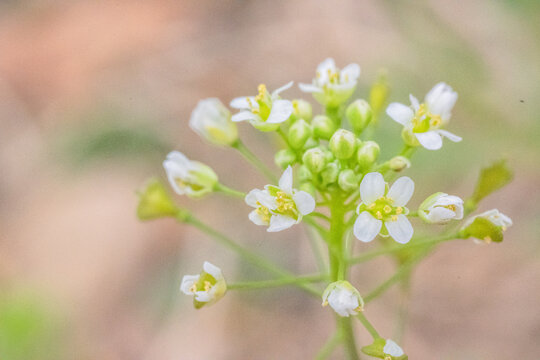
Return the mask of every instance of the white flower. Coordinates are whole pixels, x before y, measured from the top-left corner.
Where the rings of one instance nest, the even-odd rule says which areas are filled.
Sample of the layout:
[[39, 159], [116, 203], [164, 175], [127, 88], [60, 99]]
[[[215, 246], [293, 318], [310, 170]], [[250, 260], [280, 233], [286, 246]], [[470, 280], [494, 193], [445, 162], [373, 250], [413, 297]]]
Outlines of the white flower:
[[177, 151], [173, 151], [168, 154], [166, 159], [163, 163], [169, 181], [175, 192], [180, 195], [185, 195], [196, 198], [213, 191], [218, 181], [218, 177], [212, 169], [206, 165], [199, 162], [190, 160], [183, 154]]
[[236, 125], [231, 120], [231, 115], [228, 109], [223, 105], [219, 99], [213, 98], [200, 100], [191, 115], [189, 124], [192, 129], [202, 137], [213, 144], [229, 146], [235, 143], [238, 138], [238, 131]]
[[299, 88], [304, 92], [311, 93], [318, 102], [329, 107], [337, 107], [349, 99], [349, 97], [353, 94], [357, 84], [357, 80], [360, 75], [360, 65], [353, 63], [348, 65], [341, 70], [337, 68], [332, 58], [328, 58], [318, 65], [316, 75], [311, 84], [299, 84]]
[[404, 352], [401, 347], [392, 340], [391, 339], [387, 339], [385, 345], [383, 349], [384, 354], [393, 357], [398, 357], [404, 355]]
[[279, 94], [293, 85], [292, 81], [279, 88], [270, 94], [267, 90], [264, 84], [258, 86], [258, 96], [239, 97], [232, 100], [230, 106], [241, 111], [232, 116], [232, 121], [237, 122], [244, 121], [248, 121], [257, 129], [263, 131], [273, 131], [277, 129], [281, 123], [289, 119], [293, 111], [293, 105], [291, 101], [280, 98]]
[[358, 206], [357, 211], [359, 215], [354, 224], [354, 234], [361, 241], [366, 242], [370, 242], [380, 233], [384, 236], [389, 235], [397, 242], [403, 244], [409, 242], [413, 234], [413, 228], [406, 216], [408, 214], [408, 210], [405, 206], [412, 196], [414, 189], [414, 182], [408, 177], [402, 177], [396, 180], [389, 190], [386, 182], [381, 174], [377, 172], [373, 172], [365, 175], [360, 185], [360, 192], [362, 203]]
[[249, 219], [257, 225], [262, 225], [269, 226], [267, 232], [275, 232], [284, 230], [300, 222], [303, 216], [312, 212], [315, 208], [315, 201], [311, 195], [304, 191], [299, 191], [292, 188], [293, 182], [292, 168], [289, 165], [280, 178], [278, 187], [271, 185], [266, 185], [264, 190], [254, 189], [247, 194], [245, 200], [248, 205], [256, 208], [249, 215]]
[[327, 287], [322, 296], [323, 303], [321, 304], [324, 306], [330, 305], [334, 311], [343, 317], [348, 317], [351, 315], [355, 315], [359, 312], [363, 311], [364, 302], [358, 291], [347, 281], [342, 281], [333, 282]]
[[204, 262], [203, 267], [203, 271], [198, 275], [186, 275], [183, 277], [180, 289], [183, 293], [190, 296], [194, 296], [194, 304], [197, 309], [205, 305], [211, 305], [221, 298], [225, 293], [227, 289], [226, 283], [220, 268], [208, 262]]
[[409, 145], [414, 146], [420, 145], [429, 150], [439, 150], [442, 146], [442, 138], [445, 137], [454, 142], [460, 142], [462, 138], [447, 131], [440, 128], [447, 124], [451, 116], [451, 111], [458, 97], [457, 93], [449, 86], [443, 82], [434, 86], [426, 96], [422, 105], [412, 94], [410, 97], [412, 108], [403, 104], [397, 103], [391, 103], [385, 112], [395, 121], [404, 126], [403, 133], [404, 138]]
[[428, 223], [441, 224], [447, 223], [451, 220], [462, 220], [464, 211], [463, 208], [463, 200], [458, 197], [439, 192], [432, 195], [425, 200], [419, 207], [419, 216]]
[[495, 225], [501, 227], [504, 232], [508, 227], [513, 225], [512, 220], [507, 216], [500, 212], [496, 209], [492, 209], [482, 213], [474, 216], [468, 219], [465, 223], [463, 227], [466, 227], [474, 222], [474, 219], [481, 217], [487, 219]]

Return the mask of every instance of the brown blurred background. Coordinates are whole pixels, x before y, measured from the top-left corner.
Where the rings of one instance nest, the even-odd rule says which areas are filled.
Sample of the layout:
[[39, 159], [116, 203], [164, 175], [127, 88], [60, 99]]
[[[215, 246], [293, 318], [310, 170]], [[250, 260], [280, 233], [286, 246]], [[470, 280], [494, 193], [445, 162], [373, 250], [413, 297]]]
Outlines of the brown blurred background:
[[[319, 61], [331, 55], [341, 67], [355, 61], [363, 68], [357, 95], [365, 97], [380, 68], [388, 69], [392, 101], [406, 102], [409, 91], [421, 97], [438, 81], [447, 81], [460, 95], [449, 130], [464, 137], [462, 144], [447, 143], [439, 152], [420, 152], [408, 174], [418, 182], [412, 204], [418, 205], [426, 195], [440, 190], [465, 197], [471, 193], [479, 167], [505, 156], [517, 174], [512, 184], [484, 201], [481, 210], [497, 207], [515, 220], [501, 245], [479, 246], [467, 241], [445, 244], [417, 269], [414, 279], [409, 327], [402, 345], [412, 359], [540, 359], [540, 269], [539, 216], [540, 96], [540, 3], [535, 0], [423, 1], [306, 1], [58, 0], [26, 1], [0, 1], [0, 356], [1, 360], [96, 359], [105, 360], [160, 359], [311, 359], [333, 329], [332, 313], [292, 287], [255, 293], [232, 292], [216, 305], [196, 311], [178, 289], [182, 274], [197, 273], [205, 259], [219, 265], [232, 281], [264, 278], [199, 232], [168, 220], [141, 223], [135, 218], [136, 190], [150, 175], [164, 175], [160, 162], [172, 148], [212, 165], [225, 183], [246, 191], [266, 183], [231, 151], [205, 145], [187, 126], [189, 115], [199, 98], [216, 96], [227, 103], [233, 96], [252, 94], [261, 81], [273, 89], [291, 80], [309, 82]], [[306, 238], [299, 227], [272, 237], [246, 220], [247, 207], [215, 195], [199, 202], [178, 198], [182, 204], [250, 248], [265, 253], [297, 273], [311, 273], [315, 268]], [[391, 337], [399, 293], [394, 289], [368, 307], [369, 315], [384, 336]], [[391, 263], [379, 259], [371, 265], [359, 266], [353, 283], [365, 293], [393, 272]], [[271, 165], [273, 140], [243, 124], [240, 132], [255, 152]], [[379, 137], [385, 156], [399, 147], [399, 127], [385, 116]], [[358, 327], [358, 344], [367, 344], [370, 336]], [[301, 95], [296, 88], [286, 93], [287, 98]]]

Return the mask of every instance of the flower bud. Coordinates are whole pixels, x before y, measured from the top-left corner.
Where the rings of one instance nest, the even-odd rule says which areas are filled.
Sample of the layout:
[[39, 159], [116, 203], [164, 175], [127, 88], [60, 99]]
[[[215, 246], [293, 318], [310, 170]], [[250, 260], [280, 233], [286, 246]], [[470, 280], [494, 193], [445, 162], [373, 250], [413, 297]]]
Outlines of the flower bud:
[[468, 219], [458, 234], [463, 238], [473, 237], [477, 239], [482, 240], [488, 243], [493, 242], [502, 242], [503, 238], [503, 231], [504, 231], [513, 224], [512, 220], [507, 216], [501, 213], [496, 209], [492, 209]]
[[370, 106], [366, 101], [362, 99], [358, 99], [349, 105], [346, 111], [346, 115], [353, 129], [356, 134], [360, 134], [372, 120], [373, 114], [372, 110]]
[[375, 357], [386, 360], [405, 360], [408, 358], [400, 346], [390, 339], [376, 338], [372, 344], [361, 348], [362, 352], [369, 356]]
[[441, 192], [438, 192], [428, 197], [419, 207], [418, 214], [426, 223], [437, 224], [443, 224], [448, 223], [451, 219], [460, 220], [463, 218], [463, 200], [456, 196], [449, 195]]
[[228, 109], [216, 98], [210, 98], [199, 101], [192, 113], [189, 124], [192, 129], [203, 138], [212, 143], [218, 145], [230, 146], [238, 140], [238, 131], [235, 123], [231, 121], [231, 115]]
[[303, 162], [306, 166], [311, 172], [316, 174], [323, 170], [327, 163], [325, 154], [320, 148], [316, 147], [308, 150], [304, 153], [303, 158], [302, 157]]
[[330, 140], [329, 147], [332, 152], [337, 159], [348, 159], [353, 155], [356, 148], [356, 136], [351, 132], [347, 130], [343, 129], [338, 129], [333, 135]]
[[301, 183], [303, 182], [310, 181], [311, 180], [313, 176], [309, 169], [308, 169], [306, 165], [301, 165], [298, 169], [298, 176], [299, 180]]
[[213, 304], [221, 298], [225, 293], [227, 289], [226, 283], [220, 268], [208, 262], [204, 262], [203, 267], [203, 271], [198, 275], [186, 275], [183, 277], [180, 289], [184, 294], [194, 297], [194, 305], [196, 309]]
[[168, 154], [166, 159], [163, 163], [169, 181], [175, 192], [180, 195], [186, 195], [193, 198], [199, 198], [213, 191], [218, 182], [218, 178], [215, 172], [208, 166], [199, 162], [190, 160], [183, 154], [177, 151], [173, 151]]
[[289, 165], [293, 165], [296, 161], [296, 153], [293, 151], [289, 149], [282, 149], [275, 154], [275, 158], [274, 160], [277, 166], [283, 169], [287, 168]]
[[401, 171], [410, 167], [411, 163], [409, 159], [403, 156], [395, 156], [390, 160], [389, 165], [390, 169], [397, 172]]
[[353, 170], [349, 169], [345, 169], [339, 173], [338, 180], [338, 184], [342, 190], [346, 191], [350, 191], [358, 189], [359, 184], [359, 180], [357, 175], [355, 174]]
[[337, 163], [333, 162], [327, 165], [320, 174], [321, 176], [323, 186], [326, 186], [333, 183], [337, 181], [339, 173], [339, 166]]
[[305, 120], [301, 119], [292, 124], [289, 129], [288, 136], [289, 145], [295, 149], [301, 149], [304, 145], [311, 135], [312, 131], [310, 126]]
[[301, 183], [299, 187], [299, 190], [304, 191], [308, 193], [314, 198], [316, 197], [316, 187], [310, 182], [303, 182], [305, 183]]
[[343, 317], [348, 317], [351, 315], [356, 315], [363, 310], [364, 302], [358, 291], [347, 281], [341, 280], [342, 281], [337, 281], [328, 285], [322, 296], [323, 303], [321, 304], [324, 306], [330, 305], [337, 314]]
[[333, 120], [328, 117], [324, 115], [319, 115], [314, 117], [312, 123], [314, 135], [319, 138], [326, 140], [329, 140], [337, 129], [337, 127]]
[[389, 87], [386, 78], [386, 71], [381, 71], [376, 82], [372, 86], [370, 90], [369, 100], [373, 113], [377, 116], [383, 109], [387, 101], [388, 96], [389, 92]]
[[176, 215], [179, 211], [178, 207], [175, 205], [162, 182], [156, 179], [150, 179], [143, 190], [138, 193], [139, 197], [139, 202], [137, 210], [137, 215], [140, 220], [149, 220], [164, 217], [171, 217]]
[[306, 142], [303, 147], [305, 150], [313, 148], [318, 146], [319, 144], [319, 142], [312, 137], [310, 137]]
[[360, 167], [362, 171], [368, 170], [376, 161], [379, 155], [380, 149], [379, 145], [375, 142], [371, 141], [366, 141], [361, 144], [357, 152], [357, 160]]
[[418, 140], [414, 134], [412, 130], [412, 128], [406, 127], [404, 127], [401, 133], [401, 136], [404, 142], [408, 145], [412, 147], [416, 147], [420, 146], [420, 144]]
[[296, 99], [292, 101], [293, 111], [293, 112], [292, 116], [293, 120], [303, 119], [306, 121], [310, 121], [312, 117], [312, 107], [310, 103], [304, 100], [300, 99]]

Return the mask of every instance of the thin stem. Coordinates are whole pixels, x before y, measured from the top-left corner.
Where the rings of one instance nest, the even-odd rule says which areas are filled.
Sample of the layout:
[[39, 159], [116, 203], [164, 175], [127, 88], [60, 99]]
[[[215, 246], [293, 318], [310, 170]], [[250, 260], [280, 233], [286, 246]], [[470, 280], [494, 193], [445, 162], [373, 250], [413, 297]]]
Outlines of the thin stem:
[[348, 360], [359, 360], [358, 349], [357, 351], [354, 335], [351, 318], [349, 317], [339, 317], [338, 320], [339, 329], [343, 335], [343, 340], [346, 351], [347, 357]]
[[357, 317], [362, 324], [374, 339], [380, 338], [380, 336], [376, 329], [374, 327], [369, 321], [366, 317], [363, 312], [360, 312], [357, 316]]
[[[293, 274], [261, 256], [241, 246], [225, 235], [203, 223], [192, 215], [189, 215], [181, 220], [186, 223], [192, 225], [213, 238], [219, 243], [240, 255], [247, 261], [256, 266], [269, 272], [283, 277], [290, 278], [294, 277], [294, 274]], [[295, 284], [299, 287], [316, 297], [320, 297], [320, 292], [316, 289], [306, 284]]]
[[323, 237], [327, 236], [328, 232], [329, 232], [328, 229], [325, 228], [312, 219], [312, 218], [307, 217], [302, 220], [306, 221], [304, 222], [309, 225], [313, 228]]
[[396, 326], [395, 333], [393, 339], [398, 342], [401, 342], [403, 337], [408, 319], [408, 309], [410, 301], [411, 281], [410, 273], [402, 279], [400, 286], [401, 293], [400, 300], [401, 298], [401, 303], [398, 310]]
[[279, 279], [266, 280], [258, 281], [242, 282], [227, 284], [227, 290], [246, 290], [261, 289], [292, 285], [303, 284], [301, 283], [319, 282], [325, 280], [327, 276], [320, 274], [315, 275], [311, 275], [294, 277], [286, 277]]
[[327, 270], [327, 265], [324, 259], [320, 245], [321, 242], [319, 236], [321, 236], [317, 230], [308, 227], [304, 227], [308, 236], [309, 241], [319, 270], [324, 273], [327, 273], [328, 269]]
[[245, 198], [246, 194], [246, 193], [239, 191], [235, 190], [220, 183], [218, 183], [215, 188], [215, 191], [234, 197], [241, 198]]
[[329, 222], [331, 221], [331, 218], [326, 215], [323, 214], [318, 212], [313, 212], [308, 215], [311, 217], [317, 217], [325, 220]]
[[334, 333], [325, 343], [317, 354], [315, 358], [317, 360], [323, 360], [328, 358], [332, 353], [337, 346], [342, 342], [343, 338], [341, 331], [338, 330], [334, 332]]
[[286, 143], [287, 147], [292, 148], [289, 143], [287, 135], [284, 132], [281, 128], [278, 128], [276, 131], [281, 137], [285, 143]]
[[239, 151], [242, 156], [250, 163], [269, 179], [273, 183], [277, 183], [277, 179], [270, 169], [257, 157], [244, 145], [244, 143], [239, 140], [231, 146]]

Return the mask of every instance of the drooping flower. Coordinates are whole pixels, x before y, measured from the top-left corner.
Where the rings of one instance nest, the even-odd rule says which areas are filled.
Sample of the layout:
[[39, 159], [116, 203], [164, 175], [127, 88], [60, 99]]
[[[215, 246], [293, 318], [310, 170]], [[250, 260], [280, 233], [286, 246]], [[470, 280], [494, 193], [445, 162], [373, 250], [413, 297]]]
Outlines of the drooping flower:
[[260, 84], [258, 88], [258, 96], [239, 97], [232, 100], [230, 104], [231, 107], [240, 110], [240, 112], [232, 116], [231, 120], [235, 122], [246, 121], [250, 122], [254, 127], [261, 131], [275, 131], [283, 122], [287, 121], [293, 112], [293, 105], [291, 101], [280, 98], [279, 94], [293, 85], [293, 82], [290, 82], [271, 93], [270, 94], [264, 84]]
[[474, 216], [466, 220], [460, 231], [460, 235], [464, 238], [472, 237], [487, 243], [503, 241], [503, 232], [513, 224], [512, 220], [507, 216], [503, 214], [496, 209], [492, 209]]
[[439, 150], [442, 146], [443, 136], [454, 142], [460, 142], [462, 138], [441, 128], [449, 122], [451, 115], [451, 111], [458, 97], [457, 93], [449, 86], [442, 81], [433, 87], [426, 96], [422, 104], [412, 95], [410, 95], [411, 107], [405, 105], [400, 103], [391, 103], [385, 112], [395, 121], [404, 126], [402, 135], [406, 143], [411, 146], [416, 146], [420, 145], [429, 150]]
[[407, 355], [406, 355], [401, 347], [391, 339], [376, 338], [371, 345], [366, 346], [362, 348], [362, 352], [370, 356], [379, 358], [385, 360], [404, 360], [408, 359]]
[[316, 75], [311, 84], [298, 84], [301, 91], [308, 93], [312, 93], [313, 97], [320, 103], [328, 107], [337, 107], [347, 101], [354, 92], [357, 84], [357, 80], [360, 75], [360, 65], [352, 63], [341, 69], [337, 68], [332, 58], [327, 58], [317, 66]]
[[400, 346], [392, 340], [390, 339], [386, 339], [386, 342], [383, 349], [384, 354], [389, 356], [392, 357], [399, 357], [405, 354], [404, 353], [404, 352]]
[[169, 182], [176, 193], [180, 195], [186, 195], [190, 197], [197, 198], [213, 191], [218, 182], [218, 178], [215, 172], [208, 166], [199, 162], [190, 160], [183, 154], [177, 151], [173, 151], [168, 154], [166, 159], [163, 163]]
[[315, 207], [315, 201], [309, 193], [293, 189], [293, 176], [292, 169], [289, 165], [279, 180], [279, 186], [270, 185], [266, 185], [264, 190], [254, 189], [247, 194], [245, 200], [248, 205], [255, 208], [249, 215], [249, 219], [257, 225], [261, 225], [268, 226], [267, 232], [275, 232], [287, 229], [301, 221], [302, 217], [312, 212]]
[[356, 315], [363, 310], [364, 302], [358, 291], [347, 281], [342, 280], [332, 283], [327, 287], [322, 296], [322, 305], [325, 306], [329, 305], [338, 314], [343, 317], [348, 317], [351, 315]]
[[414, 189], [414, 182], [408, 177], [402, 177], [396, 180], [388, 191], [388, 185], [381, 174], [377, 172], [373, 172], [365, 175], [360, 185], [360, 192], [362, 203], [358, 206], [357, 211], [358, 216], [354, 225], [354, 234], [360, 241], [367, 242], [371, 242], [379, 233], [383, 236], [390, 235], [396, 242], [404, 244], [409, 242], [413, 234], [413, 228], [406, 216], [409, 211], [405, 206], [412, 196]]
[[457, 196], [449, 195], [441, 192], [437, 192], [429, 197], [420, 205], [418, 213], [421, 218], [427, 223], [440, 224], [448, 223], [451, 219], [458, 220], [462, 220], [464, 211], [463, 208], [463, 200]]
[[204, 262], [203, 267], [203, 271], [198, 275], [186, 275], [183, 277], [180, 289], [184, 294], [194, 297], [194, 306], [198, 309], [206, 305], [211, 305], [220, 299], [225, 293], [227, 289], [226, 282], [222, 274], [221, 269], [209, 262]]
[[189, 125], [195, 132], [208, 141], [214, 144], [219, 145], [230, 146], [238, 140], [238, 131], [235, 123], [231, 122], [231, 112], [216, 98], [207, 98], [209, 99], [200, 100], [191, 115]]

